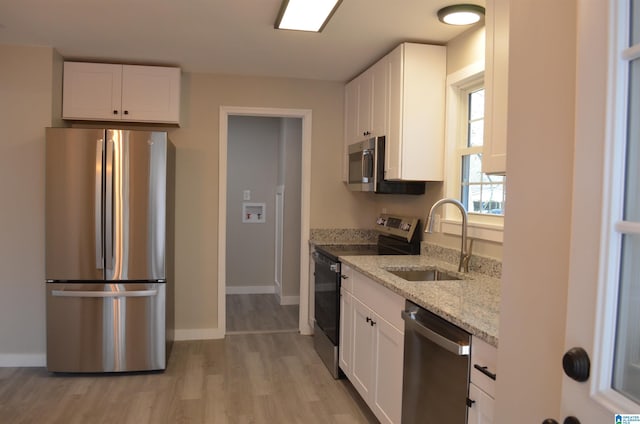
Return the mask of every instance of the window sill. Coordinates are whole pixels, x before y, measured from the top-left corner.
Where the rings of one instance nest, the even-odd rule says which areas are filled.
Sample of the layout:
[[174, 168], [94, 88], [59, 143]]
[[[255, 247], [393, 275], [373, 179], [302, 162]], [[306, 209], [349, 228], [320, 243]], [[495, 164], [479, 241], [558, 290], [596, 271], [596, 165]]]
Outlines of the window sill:
[[[475, 239], [489, 241], [499, 243], [503, 243], [503, 226], [495, 225], [476, 223], [468, 223], [467, 230], [467, 237]], [[440, 229], [442, 233], [452, 235], [460, 236], [461, 232], [461, 221], [449, 220], [442, 220]]]

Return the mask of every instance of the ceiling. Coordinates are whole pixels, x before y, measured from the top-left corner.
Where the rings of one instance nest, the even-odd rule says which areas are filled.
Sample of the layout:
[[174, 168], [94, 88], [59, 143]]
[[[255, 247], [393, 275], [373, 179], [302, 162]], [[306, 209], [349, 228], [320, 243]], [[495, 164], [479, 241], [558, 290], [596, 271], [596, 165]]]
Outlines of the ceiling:
[[[436, 16], [437, 10], [454, 2], [445, 0], [344, 0], [322, 33], [274, 30], [273, 26], [282, 0], [21, 0], [0, 2], [0, 43], [52, 46], [66, 59], [140, 64], [181, 66], [185, 72], [193, 72], [270, 76], [341, 81], [350, 80], [402, 41], [411, 41], [444, 44], [469, 28], [453, 27], [440, 23]], [[474, 2], [484, 6], [485, 0]]]

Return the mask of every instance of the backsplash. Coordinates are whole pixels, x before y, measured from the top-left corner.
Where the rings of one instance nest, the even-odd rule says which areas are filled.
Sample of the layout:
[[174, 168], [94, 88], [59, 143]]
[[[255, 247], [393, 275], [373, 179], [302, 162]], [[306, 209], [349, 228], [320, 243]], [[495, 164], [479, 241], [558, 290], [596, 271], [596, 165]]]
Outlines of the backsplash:
[[[500, 279], [502, 271], [502, 262], [492, 258], [474, 255], [473, 251], [469, 265], [470, 271], [478, 272], [490, 276], [490, 277]], [[457, 265], [459, 264], [460, 254], [460, 250], [445, 247], [423, 241], [421, 244], [421, 255], [427, 256]]]
[[317, 244], [375, 244], [379, 233], [371, 229], [310, 229], [310, 242]]
[[[310, 242], [316, 244], [376, 244], [379, 233], [372, 229], [310, 229]], [[423, 241], [421, 244], [421, 255], [428, 256], [456, 265], [459, 263], [460, 252], [459, 249], [454, 249]], [[494, 278], [500, 279], [502, 271], [502, 262], [492, 258], [474, 255], [472, 251], [472, 255], [469, 266], [471, 271], [478, 272]]]

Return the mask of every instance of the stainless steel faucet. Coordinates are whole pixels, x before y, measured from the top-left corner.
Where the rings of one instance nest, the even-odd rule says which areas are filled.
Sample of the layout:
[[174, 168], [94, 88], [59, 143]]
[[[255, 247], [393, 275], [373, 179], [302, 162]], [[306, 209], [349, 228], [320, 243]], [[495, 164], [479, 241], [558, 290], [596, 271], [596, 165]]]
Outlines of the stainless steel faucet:
[[462, 239], [461, 244], [460, 258], [458, 272], [469, 272], [469, 262], [470, 262], [473, 240], [471, 240], [471, 244], [467, 250], [467, 226], [468, 216], [465, 208], [459, 200], [452, 198], [444, 198], [437, 201], [431, 208], [428, 215], [425, 233], [433, 233], [433, 214], [436, 209], [442, 205], [448, 203], [452, 204], [458, 207], [462, 215], [462, 226], [461, 235]]

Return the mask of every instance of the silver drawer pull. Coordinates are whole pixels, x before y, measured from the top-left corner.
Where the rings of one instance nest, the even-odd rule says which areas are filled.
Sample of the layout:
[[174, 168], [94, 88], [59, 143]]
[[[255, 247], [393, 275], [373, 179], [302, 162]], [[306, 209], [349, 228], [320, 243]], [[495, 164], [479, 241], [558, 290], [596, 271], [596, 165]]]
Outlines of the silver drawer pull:
[[123, 291], [76, 291], [54, 290], [51, 291], [52, 296], [61, 297], [71, 297], [94, 298], [104, 298], [127, 297], [147, 297], [156, 296], [158, 292], [157, 288], [152, 290]]

